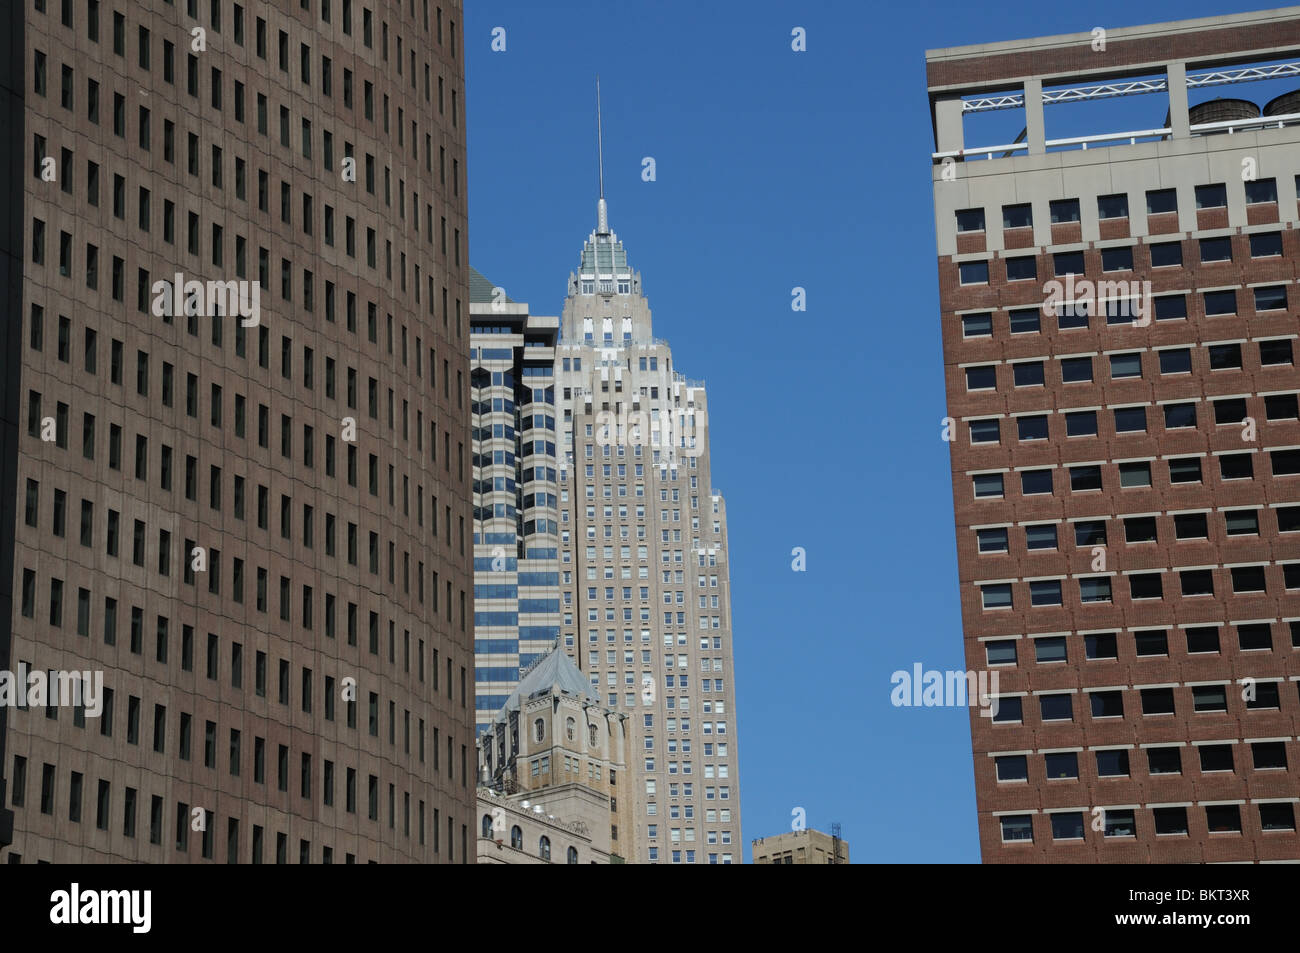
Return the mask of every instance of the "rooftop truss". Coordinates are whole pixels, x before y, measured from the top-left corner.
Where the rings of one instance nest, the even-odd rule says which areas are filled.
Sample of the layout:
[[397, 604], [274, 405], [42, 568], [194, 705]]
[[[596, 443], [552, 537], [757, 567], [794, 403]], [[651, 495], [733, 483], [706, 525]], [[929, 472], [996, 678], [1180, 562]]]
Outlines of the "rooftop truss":
[[[1056, 89], [1043, 92], [1043, 104], [1048, 105], [1153, 93], [1166, 92], [1168, 88], [1167, 80], [1162, 78]], [[1187, 87], [1192, 89], [1248, 82], [1296, 77], [1300, 76], [1300, 61], [1266, 66], [1214, 71], [1187, 75]], [[1024, 107], [1024, 93], [1010, 93], [1003, 95], [963, 100], [963, 114]]]

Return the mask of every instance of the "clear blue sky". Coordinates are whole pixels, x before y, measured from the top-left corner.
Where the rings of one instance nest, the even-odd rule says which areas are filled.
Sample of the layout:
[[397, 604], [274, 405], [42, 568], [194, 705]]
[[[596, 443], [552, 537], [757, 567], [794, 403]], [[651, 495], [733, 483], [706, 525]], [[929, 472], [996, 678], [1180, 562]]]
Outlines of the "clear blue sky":
[[[809, 826], [827, 830], [838, 819], [856, 862], [979, 862], [967, 711], [890, 706], [890, 673], [901, 668], [964, 669], [948, 455], [938, 433], [944, 405], [929, 154], [933, 149], [924, 75], [924, 50], [1262, 9], [1225, 0], [1090, 3], [1086, 9], [1026, 0], [889, 6], [852, 0], [817, 2], [658, 0], [648, 3], [466, 0], [467, 125], [471, 263], [536, 313], [557, 315], [583, 240], [594, 226], [597, 191], [594, 79], [600, 73], [604, 107], [606, 193], [611, 223], [643, 278], [658, 336], [671, 342], [677, 369], [709, 384], [713, 482], [728, 499], [742, 806], [746, 861], [751, 838], [789, 831], [792, 809], [805, 808]], [[1095, 105], [1054, 107], [1047, 130], [1051, 136], [1162, 125], [1166, 103], [1150, 96], [1121, 100], [1134, 124], [1085, 129]], [[994, 119], [988, 144], [1010, 142], [1023, 122], [1010, 114]], [[1212, 93], [1266, 98], [1274, 84], [1251, 84]], [[791, 312], [792, 287], [807, 289], [807, 313]], [[807, 30], [807, 52], [790, 50], [795, 25]], [[807, 551], [807, 572], [791, 571], [791, 549]], [[506, 52], [491, 51], [493, 28], [505, 27]], [[656, 159], [657, 181], [640, 178], [645, 156]]]

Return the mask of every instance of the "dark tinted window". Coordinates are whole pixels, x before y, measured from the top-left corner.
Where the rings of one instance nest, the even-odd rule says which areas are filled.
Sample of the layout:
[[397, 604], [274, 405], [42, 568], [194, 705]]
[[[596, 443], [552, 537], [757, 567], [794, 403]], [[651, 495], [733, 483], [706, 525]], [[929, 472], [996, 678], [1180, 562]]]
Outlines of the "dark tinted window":
[[1003, 206], [1003, 225], [1004, 229], [1027, 227], [1032, 227], [1032, 207], [1028, 204], [1018, 204], [1020, 205]]
[[1158, 351], [1161, 374], [1189, 373], [1191, 369], [1190, 348], [1175, 348]]
[[1078, 252], [1060, 252], [1054, 254], [1054, 272], [1056, 276], [1063, 276], [1069, 274], [1084, 274], [1084, 256], [1082, 251]]
[[1131, 246], [1122, 246], [1103, 249], [1101, 254], [1103, 271], [1132, 270], [1133, 266], [1133, 250]]
[[1080, 221], [1080, 208], [1078, 199], [1051, 200], [1050, 207], [1051, 222], [1054, 224]]
[[1061, 364], [1062, 377], [1064, 382], [1089, 382], [1093, 380], [1092, 357], [1062, 359]]
[[1250, 246], [1250, 253], [1252, 257], [1263, 257], [1280, 256], [1282, 252], [1282, 237], [1280, 232], [1269, 232], [1267, 233], [1256, 233], [1249, 236]]
[[1128, 209], [1127, 194], [1116, 194], [1098, 197], [1098, 213], [1100, 219], [1128, 218]]
[[1271, 203], [1277, 203], [1276, 180], [1272, 178], [1244, 182], [1246, 200], [1248, 204]]
[[1182, 247], [1180, 242], [1175, 241], [1149, 245], [1152, 267], [1177, 266], [1182, 264]]
[[1197, 209], [1226, 207], [1226, 188], [1224, 184], [1197, 186], [1195, 190], [1196, 204]]
[[1253, 289], [1254, 294], [1255, 310], [1261, 311], [1285, 309], [1287, 305], [1287, 292], [1285, 286], [1277, 286], [1259, 287]]
[[1022, 495], [1047, 494], [1052, 493], [1052, 471], [1048, 469], [1021, 471]]
[[1237, 312], [1236, 294], [1235, 290], [1226, 290], [1224, 291], [1206, 292], [1203, 296], [1205, 312], [1208, 316], [1213, 316], [1229, 314], [1233, 314]]
[[1220, 650], [1219, 631], [1218, 626], [1194, 626], [1186, 629], [1187, 648], [1188, 654], [1207, 653], [1217, 654]]
[[1154, 298], [1154, 308], [1156, 320], [1171, 320], [1186, 319], [1187, 315], [1185, 294], [1159, 296]]
[[[1117, 636], [1113, 633], [1085, 635], [1085, 655], [1090, 660], [1117, 659]], [[1097, 706], [1093, 705], [1094, 714]]]
[[1204, 238], [1200, 240], [1200, 258], [1203, 263], [1230, 261], [1232, 257], [1231, 239], [1226, 237], [1216, 237], [1214, 238]]
[[1033, 279], [1037, 277], [1036, 260], [1035, 256], [1024, 256], [1006, 259], [1006, 275], [1008, 281]]
[[1181, 774], [1181, 753], [1178, 747], [1158, 747], [1147, 749], [1148, 767], [1150, 774]]
[[1147, 210], [1148, 214], [1157, 214], [1177, 211], [1177, 197], [1175, 189], [1163, 189], [1161, 190], [1151, 190], [1146, 193]]
[[1018, 387], [1040, 385], [1044, 384], [1044, 366], [1042, 361], [1013, 363], [1013, 373], [1014, 385]]
[[1009, 312], [1010, 329], [1012, 333], [1023, 333], [1038, 332], [1040, 328], [1040, 319], [1041, 313], [1040, 309], [1034, 308], [1032, 309], [1019, 309]]

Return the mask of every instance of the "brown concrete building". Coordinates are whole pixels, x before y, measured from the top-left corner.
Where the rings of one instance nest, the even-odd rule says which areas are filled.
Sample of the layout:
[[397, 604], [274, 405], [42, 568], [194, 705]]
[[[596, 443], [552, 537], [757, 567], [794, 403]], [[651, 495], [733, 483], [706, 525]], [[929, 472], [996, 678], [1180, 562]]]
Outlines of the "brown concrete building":
[[789, 832], [772, 837], [754, 839], [751, 844], [753, 864], [849, 864], [849, 844], [841, 838], [811, 829], [799, 831]]
[[460, 3], [323, 0], [309, 5], [211, 0], [158, 3], [43, 0], [6, 5], [3, 110], [11, 188], [3, 216], [6, 316], [0, 546], [0, 666], [102, 673], [98, 710], [0, 706], [0, 807], [0, 859], [10, 862], [472, 862], [474, 849], [473, 610], [471, 578], [464, 90]]
[[[1300, 860], [1296, 820], [1300, 775], [1300, 432], [1295, 357], [1300, 267], [1300, 97], [1293, 92], [1266, 102], [1209, 100], [1223, 83], [1249, 98], [1252, 80], [1283, 78], [1300, 88], [1300, 8], [935, 51], [926, 56], [935, 134], [933, 173], [942, 325], [963, 625], [968, 668], [998, 671], [1000, 699], [993, 717], [971, 713], [980, 838], [985, 862], [1272, 862]], [[1044, 117], [1060, 104], [1151, 93], [1110, 103], [1118, 110], [1147, 106], [1148, 122], [1124, 120], [1091, 136], [1051, 138]], [[963, 119], [1004, 108], [1023, 109], [1022, 138], [969, 142]]]

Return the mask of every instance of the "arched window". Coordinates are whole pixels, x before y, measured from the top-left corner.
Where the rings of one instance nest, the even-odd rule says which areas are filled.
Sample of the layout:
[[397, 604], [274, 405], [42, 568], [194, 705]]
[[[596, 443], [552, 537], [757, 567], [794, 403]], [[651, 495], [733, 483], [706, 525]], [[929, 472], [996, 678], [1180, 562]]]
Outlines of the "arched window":
[[576, 723], [574, 717], [568, 717], [566, 721], [566, 736], [569, 741], [573, 741], [575, 738], [575, 729]]
[[594, 747], [597, 743], [597, 726], [593, 724], [589, 726], [589, 736], [590, 744]]
[[493, 829], [492, 817], [486, 813], [482, 818], [481, 827], [482, 832], [481, 836], [484, 838], [491, 838]]
[[511, 847], [517, 849], [522, 849], [523, 845], [523, 834], [521, 828], [517, 825], [512, 827], [511, 834]]
[[551, 845], [548, 837], [542, 836], [539, 841], [539, 855], [543, 860], [548, 861], [551, 859]]
[[535, 740], [540, 742], [544, 739], [545, 733], [545, 724], [543, 718], [537, 718], [534, 723]]
[[567, 851], [567, 864], [578, 864], [578, 850], [574, 847], [570, 846]]

